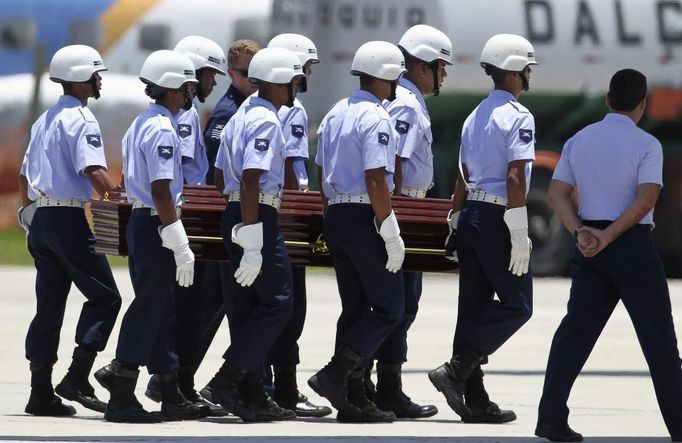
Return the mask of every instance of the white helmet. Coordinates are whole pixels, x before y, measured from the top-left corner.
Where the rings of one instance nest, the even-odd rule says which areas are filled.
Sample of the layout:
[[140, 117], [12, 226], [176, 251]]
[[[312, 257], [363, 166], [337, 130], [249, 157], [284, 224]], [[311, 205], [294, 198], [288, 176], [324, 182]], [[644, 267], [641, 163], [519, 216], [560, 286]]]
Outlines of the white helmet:
[[397, 46], [391, 43], [383, 41], [372, 41], [364, 43], [356, 52], [351, 67], [351, 74], [356, 75], [365, 74], [382, 80], [393, 81], [397, 80], [401, 74], [405, 72], [405, 63], [403, 54]]
[[301, 65], [305, 65], [309, 60], [312, 63], [319, 63], [316, 45], [307, 37], [299, 34], [289, 33], [283, 33], [272, 38], [266, 47], [273, 48], [282, 48], [290, 50], [300, 58]]
[[490, 38], [483, 48], [480, 63], [484, 68], [487, 64], [503, 70], [517, 72], [523, 71], [527, 65], [536, 65], [535, 54], [532, 44], [526, 39], [518, 35], [510, 34], [499, 34]]
[[49, 74], [51, 80], [57, 82], [85, 82], [89, 80], [94, 73], [107, 70], [103, 63], [101, 55], [92, 47], [84, 45], [69, 45], [58, 50], [51, 59]]
[[429, 63], [439, 59], [445, 61], [448, 65], [452, 65], [452, 43], [445, 33], [433, 27], [422, 24], [418, 24], [408, 29], [401, 38], [398, 44], [399, 47], [412, 56], [424, 62]]
[[222, 75], [226, 75], [225, 68], [225, 56], [224, 52], [220, 46], [212, 40], [201, 36], [192, 35], [183, 38], [175, 46], [174, 51], [183, 53], [189, 57], [194, 64], [195, 71], [206, 68], [213, 69]]
[[159, 50], [150, 54], [145, 61], [141, 69], [140, 78], [143, 82], [169, 89], [179, 89], [186, 82], [198, 83], [195, 77], [194, 65], [188, 56], [179, 52], [168, 50]]
[[277, 48], [267, 47], [258, 51], [253, 57], [249, 65], [248, 72], [248, 79], [253, 83], [260, 81], [276, 84], [288, 84], [297, 76], [302, 76], [304, 75], [299, 57], [295, 55], [292, 51], [282, 48]]

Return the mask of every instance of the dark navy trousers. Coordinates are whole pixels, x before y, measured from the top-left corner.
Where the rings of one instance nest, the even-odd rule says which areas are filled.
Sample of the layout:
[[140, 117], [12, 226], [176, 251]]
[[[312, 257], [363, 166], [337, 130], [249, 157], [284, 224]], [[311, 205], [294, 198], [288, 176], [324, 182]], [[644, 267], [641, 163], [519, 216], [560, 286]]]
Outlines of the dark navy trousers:
[[390, 364], [401, 364], [407, 361], [407, 333], [415, 319], [418, 311], [418, 306], [422, 291], [422, 282], [423, 274], [420, 272], [413, 272], [401, 271], [403, 275], [404, 285], [404, 315], [398, 324], [380, 347], [374, 357], [378, 362]]
[[[584, 258], [576, 247], [573, 252], [571, 273], [572, 283], [566, 314], [555, 334], [552, 342], [539, 409], [538, 423], [554, 425], [566, 424], [569, 413], [567, 402], [573, 384], [590, 354], [597, 340], [618, 302], [622, 301], [631, 319], [651, 374], [658, 403], [669, 432], [674, 439], [682, 439], [682, 373], [666, 278], [648, 226], [639, 225], [628, 230], [593, 258]], [[604, 228], [606, 224], [597, 223], [597, 227]]]
[[[229, 263], [225, 262], [205, 261], [196, 261], [195, 266], [195, 273], [194, 284], [187, 288], [176, 285], [176, 303], [175, 340], [180, 367], [188, 369], [195, 373], [206, 354], [223, 320], [226, 316], [229, 297], [225, 296], [231, 290], [234, 280]], [[220, 267], [225, 267], [228, 271], [221, 275]], [[223, 285], [224, 276], [229, 280]]]
[[[277, 224], [277, 210], [271, 206], [259, 204], [259, 219], [263, 224], [263, 245], [261, 252], [263, 259], [261, 273], [250, 287], [241, 287], [235, 282], [225, 309], [233, 311], [229, 319], [230, 323], [231, 343], [223, 356], [239, 368], [262, 373], [262, 366], [268, 354], [284, 328], [290, 320], [293, 308], [291, 265], [283, 237], [279, 231]], [[242, 221], [240, 202], [229, 202], [226, 207], [221, 220], [223, 238], [229, 255], [233, 274], [238, 269], [243, 253], [243, 248], [231, 241], [231, 233], [233, 226]]]
[[103, 350], [112, 331], [121, 303], [121, 298], [106, 257], [94, 251], [95, 239], [90, 229], [83, 209], [70, 207], [43, 207], [37, 209], [31, 225], [28, 246], [36, 267], [36, 295], [37, 301], [36, 314], [29, 327], [25, 344], [26, 358], [32, 363], [39, 365], [51, 365], [56, 362], [60, 335], [67, 299], [72, 283], [83, 293], [87, 300], [83, 305], [76, 329], [75, 342], [97, 351]]
[[527, 273], [521, 276], [515, 276], [509, 270], [511, 244], [509, 231], [503, 219], [505, 207], [483, 202], [467, 201], [460, 214], [457, 235], [457, 249], [460, 269], [457, 325], [453, 342], [453, 357], [464, 344], [470, 346], [484, 356], [490, 355], [506, 342], [532, 316], [532, 273], [530, 266]]
[[158, 230], [161, 223], [159, 216], [151, 216], [148, 208], [134, 209], [128, 223], [126, 232], [129, 255], [128, 261], [129, 271], [135, 295], [134, 299], [123, 317], [116, 354], [116, 358], [121, 361], [147, 367], [148, 372], [152, 374], [174, 371], [178, 369], [178, 362], [173, 335], [173, 328], [175, 309], [176, 268], [173, 253], [170, 249], [164, 248]]
[[337, 323], [336, 350], [342, 345], [346, 345], [363, 356], [367, 364], [374, 355], [377, 350], [403, 317], [404, 311], [404, 289], [402, 272], [392, 273], [385, 269], [387, 255], [384, 242], [376, 230], [374, 222], [374, 213], [370, 205], [349, 203], [330, 205], [324, 219], [324, 234], [334, 262], [338, 288], [342, 304], [342, 311]]
[[298, 341], [302, 333], [305, 321], [307, 306], [307, 297], [305, 277], [306, 273], [306, 268], [301, 266], [292, 266], [293, 288], [293, 310], [291, 318], [270, 351], [268, 355], [266, 363], [273, 366], [295, 366], [300, 363], [300, 359]]

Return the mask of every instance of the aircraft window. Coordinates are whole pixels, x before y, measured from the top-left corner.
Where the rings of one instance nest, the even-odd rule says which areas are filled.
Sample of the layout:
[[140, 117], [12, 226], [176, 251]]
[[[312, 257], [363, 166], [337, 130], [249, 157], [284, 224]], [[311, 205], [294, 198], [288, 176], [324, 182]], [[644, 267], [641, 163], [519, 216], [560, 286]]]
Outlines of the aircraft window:
[[141, 49], [152, 51], [164, 49], [168, 49], [171, 45], [171, 30], [170, 26], [163, 24], [145, 24], [140, 28], [138, 44]]
[[89, 20], [75, 20], [71, 23], [69, 31], [70, 39], [70, 44], [82, 44], [94, 47], [100, 47], [100, 30], [97, 21], [91, 19]]
[[0, 22], [0, 47], [7, 49], [15, 50], [31, 48], [35, 45], [35, 41], [36, 28], [34, 20], [22, 19], [12, 19], [14, 20]]

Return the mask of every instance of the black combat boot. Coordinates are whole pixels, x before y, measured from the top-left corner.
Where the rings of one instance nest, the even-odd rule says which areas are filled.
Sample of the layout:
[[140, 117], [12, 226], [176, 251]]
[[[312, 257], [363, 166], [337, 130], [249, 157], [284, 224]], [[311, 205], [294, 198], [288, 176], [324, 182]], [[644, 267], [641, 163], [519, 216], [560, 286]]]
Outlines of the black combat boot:
[[31, 391], [28, 403], [25, 408], [26, 413], [38, 416], [69, 416], [73, 415], [77, 412], [73, 406], [63, 404], [60, 398], [54, 394], [53, 386], [51, 381], [52, 369], [52, 365], [39, 365], [30, 363], [31, 379]]
[[266, 394], [261, 375], [252, 371], [247, 373], [242, 383], [242, 394], [246, 399], [247, 405], [253, 412], [254, 416], [254, 420], [245, 420], [243, 421], [263, 422], [291, 420], [296, 418], [296, 414], [293, 410], [287, 409], [282, 407], [269, 396]]
[[274, 366], [274, 386], [275, 384], [274, 399], [277, 404], [286, 409], [295, 411], [297, 417], [323, 417], [332, 413], [331, 408], [324, 406], [318, 406], [311, 403], [308, 398], [299, 392], [297, 387], [296, 370], [296, 366]]
[[95, 379], [106, 389], [110, 391], [110, 399], [104, 417], [107, 421], [129, 423], [158, 423], [162, 421], [159, 413], [146, 412], [135, 396], [134, 391], [139, 373], [138, 369], [126, 368], [121, 365], [121, 362], [115, 359], [108, 365], [95, 372]]
[[[570, 428], [569, 424], [559, 425], [552, 425], [540, 424], [538, 423], [535, 430], [535, 435], [549, 440], [555, 442], [583, 442], [583, 435]], [[680, 440], [674, 439], [672, 441], [678, 441]]]
[[63, 380], [56, 386], [55, 391], [58, 395], [69, 400], [75, 401], [87, 408], [102, 413], [106, 412], [106, 404], [96, 397], [94, 389], [88, 380], [97, 352], [80, 346], [74, 349], [72, 362]]
[[380, 410], [375, 403], [367, 398], [364, 380], [365, 376], [364, 368], [358, 368], [350, 374], [348, 381], [348, 399], [350, 403], [360, 409], [361, 413], [360, 417], [352, 416], [347, 414], [343, 411], [339, 411], [337, 415], [337, 420], [341, 422], [356, 423], [390, 423], [396, 420], [396, 416], [393, 412]]
[[377, 377], [376, 404], [382, 411], [391, 411], [395, 414], [397, 418], [422, 418], [434, 416], [438, 411], [435, 405], [420, 405], [413, 402], [402, 390], [401, 371], [401, 364], [387, 364], [379, 362], [377, 365]]
[[[194, 389], [194, 376], [192, 372], [183, 371], [181, 367], [177, 374], [177, 380], [180, 391], [186, 400], [197, 405], [209, 408], [209, 416], [224, 416], [228, 415], [227, 411], [219, 405], [211, 403]], [[159, 378], [158, 374], [154, 374], [150, 378], [145, 392], [145, 396], [157, 403], [161, 402], [161, 395]]]
[[471, 417], [471, 412], [464, 402], [465, 385], [467, 379], [475, 367], [479, 365], [484, 356], [479, 353], [468, 345], [464, 345], [455, 353], [450, 361], [433, 370], [428, 373], [429, 379], [438, 391], [442, 392], [446, 399], [448, 404], [460, 417], [468, 419]]
[[362, 410], [350, 403], [348, 399], [348, 388], [347, 383], [348, 377], [352, 371], [362, 365], [363, 360], [363, 356], [343, 344], [332, 358], [329, 363], [308, 380], [309, 386], [319, 395], [326, 398], [338, 411], [351, 418], [358, 419], [362, 418]]
[[248, 407], [248, 405], [240, 391], [240, 385], [245, 376], [247, 371], [239, 368], [230, 361], [225, 359], [224, 363], [216, 374], [209, 383], [211, 402], [219, 404], [228, 412], [238, 416], [244, 421], [255, 421], [256, 417], [254, 411]]
[[471, 412], [471, 416], [466, 417], [462, 417], [462, 421], [468, 423], [489, 423], [493, 424], [504, 423], [514, 421], [517, 417], [513, 410], [501, 410], [498, 405], [490, 400], [489, 396], [485, 389], [483, 381], [484, 374], [480, 365], [477, 365], [471, 373], [466, 381], [465, 388], [465, 403]]
[[373, 365], [371, 362], [369, 367], [365, 368], [365, 376], [364, 378], [366, 395], [369, 400], [374, 401], [376, 400], [376, 386], [373, 382], [371, 377]]
[[161, 414], [164, 421], [193, 420], [206, 417], [210, 412], [209, 407], [205, 405], [201, 405], [193, 403], [187, 400], [179, 390], [178, 383], [177, 373], [173, 372], [156, 374], [159, 384], [159, 389], [161, 397]]

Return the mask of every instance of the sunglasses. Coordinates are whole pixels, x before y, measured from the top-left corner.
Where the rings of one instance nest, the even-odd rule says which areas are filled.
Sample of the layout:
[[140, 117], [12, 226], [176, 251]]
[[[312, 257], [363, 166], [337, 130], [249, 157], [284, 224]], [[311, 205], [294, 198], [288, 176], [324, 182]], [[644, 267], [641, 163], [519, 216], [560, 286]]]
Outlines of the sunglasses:
[[248, 77], [248, 69], [234, 68], [232, 68], [232, 70], [238, 73], [243, 77]]

